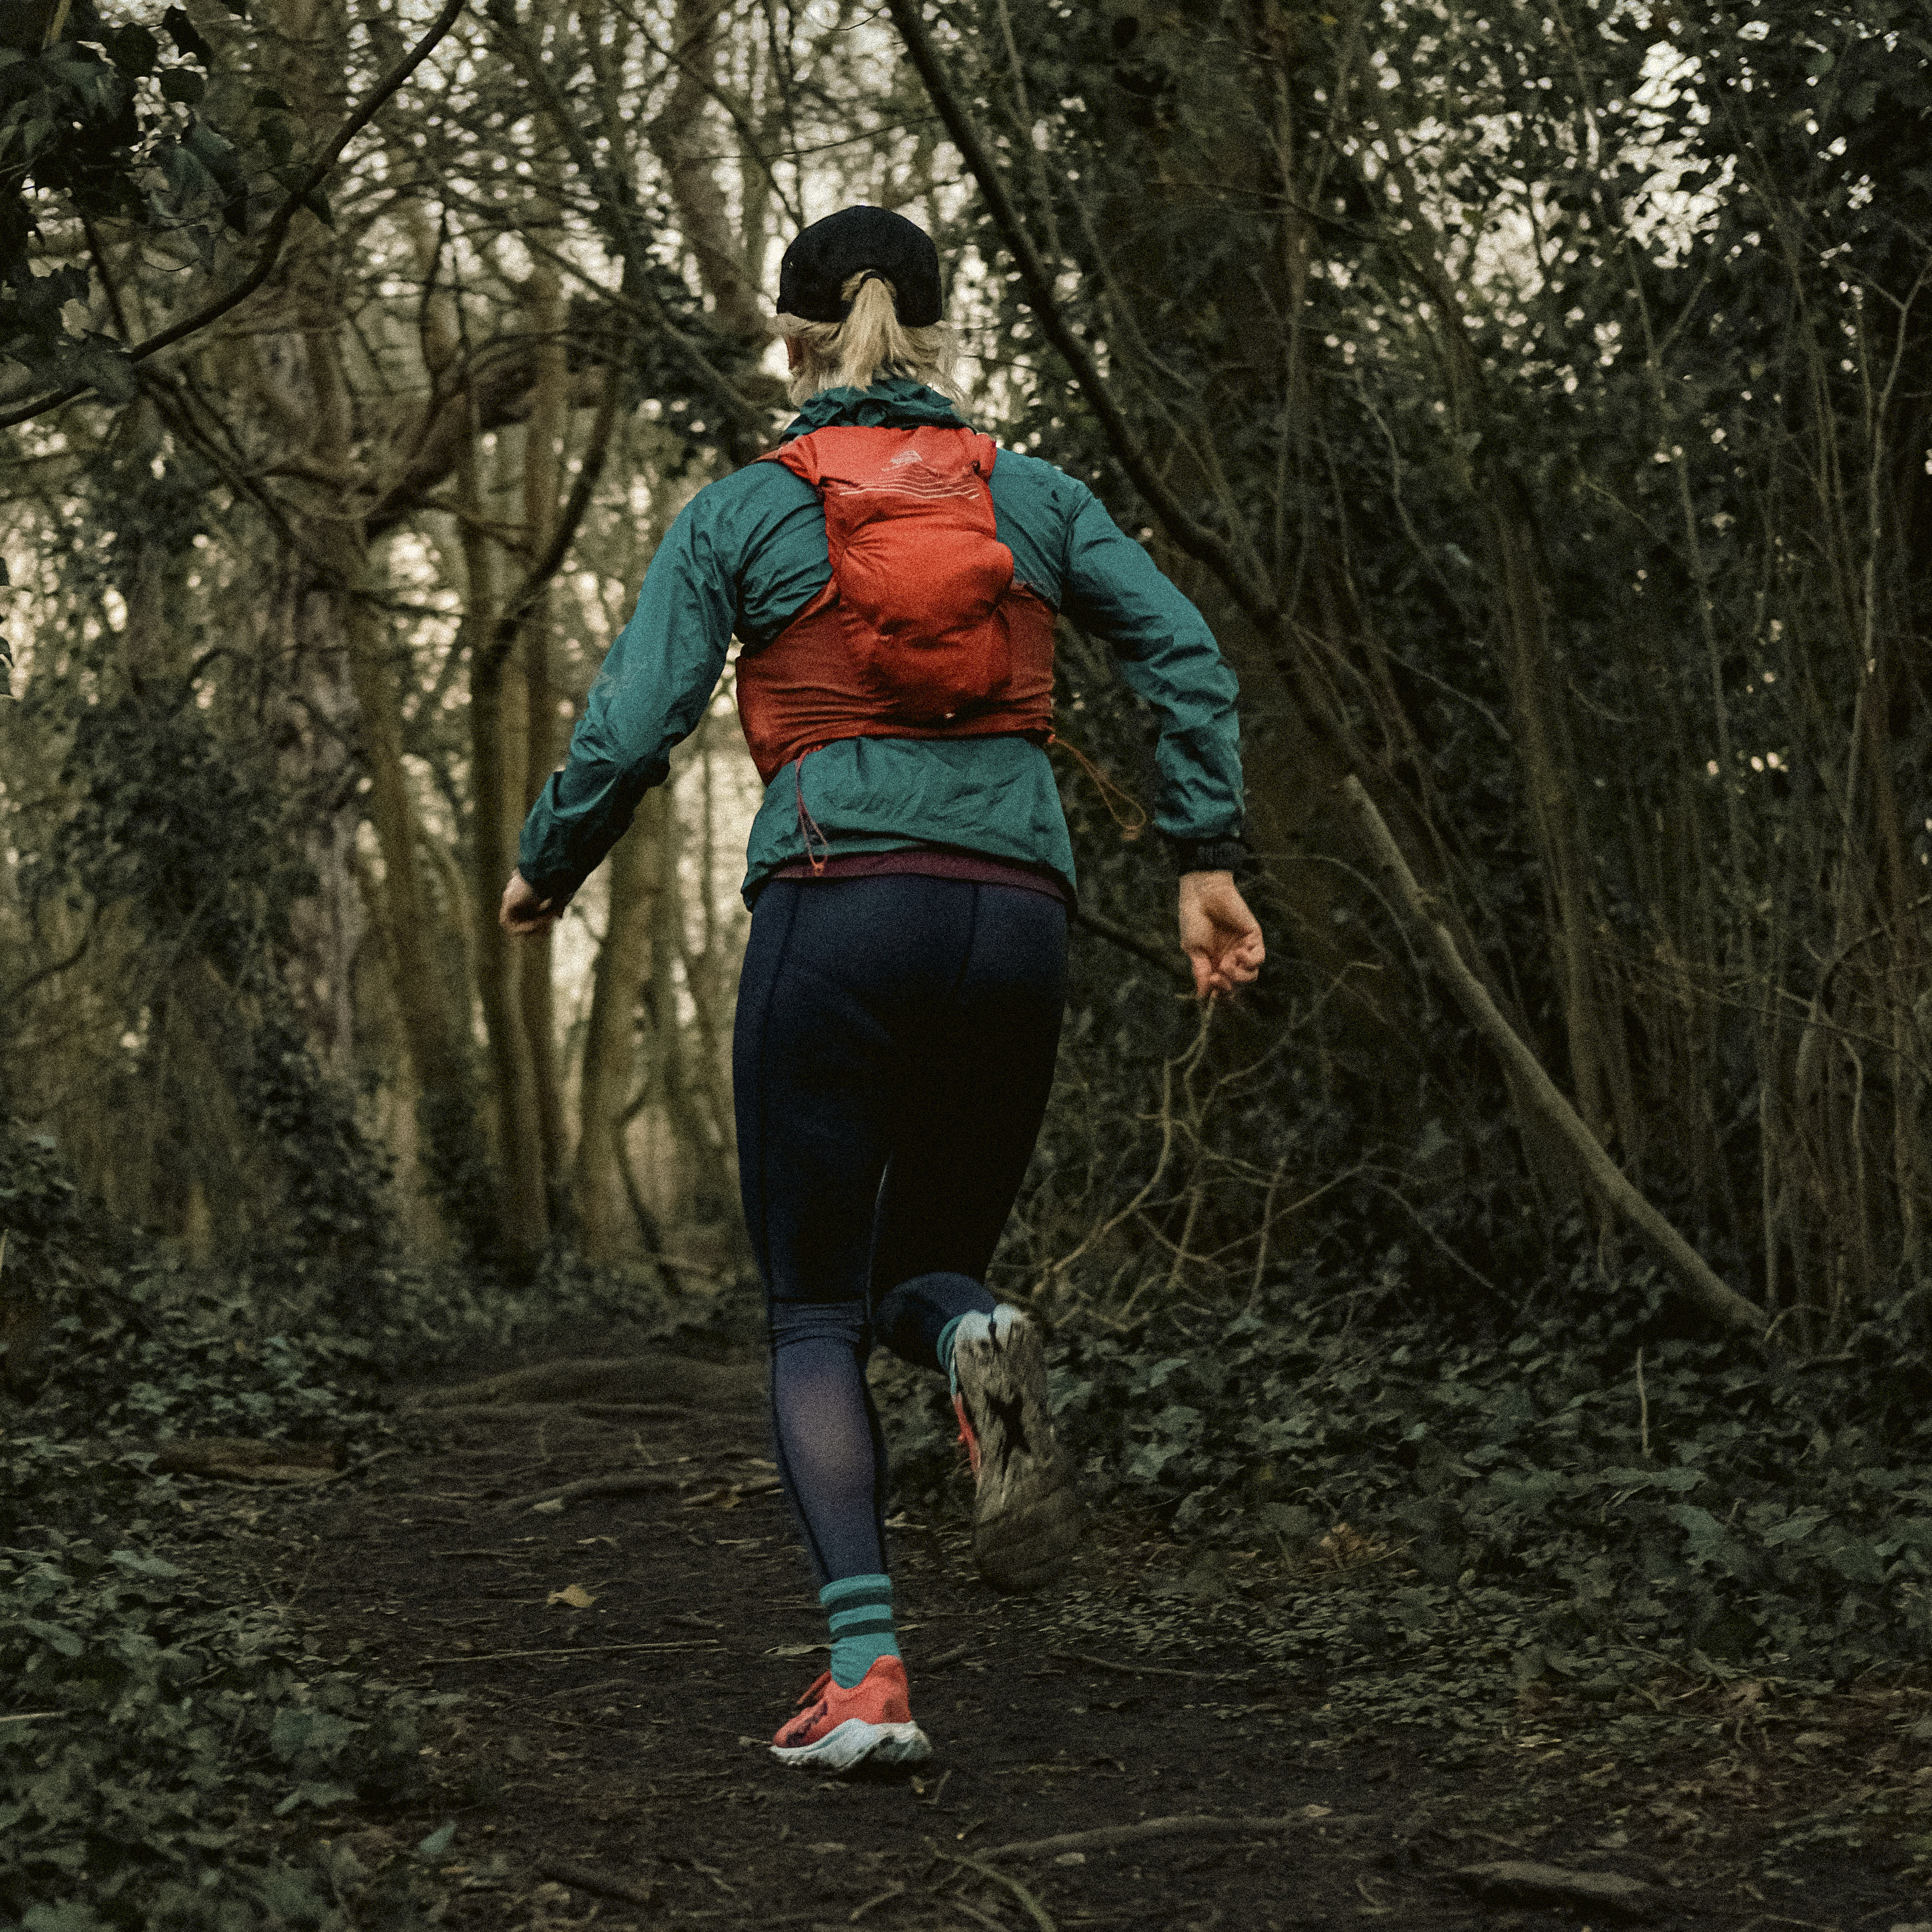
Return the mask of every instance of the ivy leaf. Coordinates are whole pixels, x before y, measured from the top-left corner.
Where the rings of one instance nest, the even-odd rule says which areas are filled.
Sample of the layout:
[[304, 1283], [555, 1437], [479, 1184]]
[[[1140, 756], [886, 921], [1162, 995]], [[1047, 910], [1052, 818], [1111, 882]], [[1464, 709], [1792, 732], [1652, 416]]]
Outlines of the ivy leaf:
[[321, 1810], [350, 1802], [356, 1796], [353, 1788], [324, 1781], [303, 1780], [274, 1807], [274, 1816], [284, 1816], [304, 1804]]
[[1730, 1540], [1723, 1525], [1706, 1510], [1694, 1505], [1681, 1504], [1672, 1507], [1668, 1514], [1687, 1532], [1690, 1542], [1690, 1558], [1694, 1564], [1720, 1562], [1729, 1549]]
[[132, 23], [111, 28], [103, 35], [103, 44], [116, 68], [132, 78], [140, 78], [152, 72], [158, 62], [160, 48], [153, 35], [146, 28]]
[[218, 192], [216, 181], [201, 161], [182, 143], [169, 141], [158, 147], [155, 157], [161, 168], [177, 212], [183, 211], [203, 196], [212, 196]]
[[106, 401], [118, 406], [132, 400], [139, 391], [134, 369], [120, 345], [108, 337], [95, 333], [88, 334], [65, 358], [73, 377], [91, 384]]
[[68, 1900], [54, 1904], [38, 1904], [28, 1909], [21, 1922], [23, 1932], [103, 1932], [104, 1922], [88, 1906], [77, 1900]]
[[191, 106], [200, 102], [206, 92], [206, 82], [202, 76], [186, 68], [177, 66], [167, 70], [162, 74], [158, 86], [164, 100]]
[[441, 1858], [448, 1850], [455, 1834], [456, 1826], [453, 1820], [446, 1823], [421, 1841], [417, 1848], [417, 1855], [427, 1861]]
[[1693, 1467], [1678, 1466], [1666, 1468], [1610, 1468], [1602, 1470], [1598, 1480], [1604, 1485], [1614, 1488], [1636, 1490], [1652, 1487], [1680, 1494], [1690, 1490], [1704, 1479], [1704, 1472]]
[[32, 1618], [24, 1617], [20, 1620], [21, 1628], [44, 1641], [61, 1655], [72, 1658], [80, 1656], [85, 1647], [82, 1639], [71, 1630]]
[[214, 61], [214, 50], [200, 34], [186, 12], [178, 6], [170, 6], [164, 14], [162, 24], [183, 57], [194, 61], [206, 67], [212, 67]]
[[110, 1560], [124, 1573], [140, 1576], [159, 1580], [177, 1579], [184, 1573], [177, 1567], [160, 1558], [124, 1549], [112, 1552]]

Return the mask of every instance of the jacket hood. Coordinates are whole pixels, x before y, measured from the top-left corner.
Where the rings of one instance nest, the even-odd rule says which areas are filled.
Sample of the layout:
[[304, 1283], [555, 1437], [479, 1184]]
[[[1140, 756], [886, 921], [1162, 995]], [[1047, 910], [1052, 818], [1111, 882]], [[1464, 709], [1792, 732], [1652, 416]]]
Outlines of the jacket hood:
[[892, 375], [864, 389], [843, 387], [823, 392], [808, 399], [781, 436], [781, 443], [817, 430], [832, 426], [915, 428], [929, 426], [970, 428], [945, 397], [910, 378]]

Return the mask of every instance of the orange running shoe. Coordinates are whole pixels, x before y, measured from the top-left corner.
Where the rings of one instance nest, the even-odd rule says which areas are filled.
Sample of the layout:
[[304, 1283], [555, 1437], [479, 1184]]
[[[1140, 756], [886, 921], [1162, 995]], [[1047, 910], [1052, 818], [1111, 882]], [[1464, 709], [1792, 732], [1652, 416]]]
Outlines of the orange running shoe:
[[848, 1689], [837, 1686], [829, 1672], [821, 1673], [799, 1701], [800, 1712], [773, 1736], [772, 1753], [779, 1761], [842, 1773], [869, 1759], [885, 1764], [914, 1764], [926, 1760], [932, 1749], [928, 1738], [910, 1718], [908, 1682], [903, 1660], [895, 1655], [877, 1658], [859, 1684]]

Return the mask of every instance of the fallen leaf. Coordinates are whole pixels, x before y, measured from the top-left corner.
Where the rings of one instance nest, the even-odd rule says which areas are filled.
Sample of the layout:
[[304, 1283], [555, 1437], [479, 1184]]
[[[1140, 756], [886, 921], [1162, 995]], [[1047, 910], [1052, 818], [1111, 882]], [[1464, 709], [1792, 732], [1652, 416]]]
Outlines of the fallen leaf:
[[1318, 1819], [1332, 1815], [1332, 1808], [1316, 1804], [1308, 1804], [1303, 1808], [1304, 1815], [1312, 1819]]
[[1312, 1559], [1318, 1566], [1343, 1569], [1376, 1561], [1388, 1553], [1390, 1546], [1385, 1541], [1359, 1532], [1346, 1521], [1338, 1521], [1316, 1545]]
[[574, 1610], [584, 1610], [592, 1606], [596, 1599], [580, 1585], [572, 1584], [562, 1590], [551, 1593], [546, 1600], [547, 1606], [563, 1604]]

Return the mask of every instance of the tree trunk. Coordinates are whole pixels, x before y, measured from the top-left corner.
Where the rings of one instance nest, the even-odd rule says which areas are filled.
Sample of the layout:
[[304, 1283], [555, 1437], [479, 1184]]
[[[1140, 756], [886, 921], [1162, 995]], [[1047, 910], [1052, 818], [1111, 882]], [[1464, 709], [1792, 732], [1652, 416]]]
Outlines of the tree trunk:
[[638, 994], [651, 970], [652, 940], [667, 856], [666, 820], [672, 804], [668, 787], [658, 787], [646, 795], [630, 829], [613, 850], [608, 862], [609, 903], [605, 938], [596, 958], [580, 1090], [580, 1130], [574, 1163], [572, 1196], [580, 1250], [589, 1261], [608, 1263], [636, 1250], [638, 1237], [625, 1178], [623, 1139], [627, 1111], [634, 1084]]
[[[565, 317], [559, 279], [548, 262], [539, 259], [525, 287], [526, 308], [536, 362], [533, 407], [524, 432], [523, 483], [526, 541], [532, 557], [542, 556], [554, 536], [563, 493], [562, 438], [567, 412], [568, 374], [562, 338]], [[565, 1142], [555, 1034], [552, 936], [548, 931], [523, 942], [518, 987], [521, 1028], [531, 1068], [539, 1160], [546, 1185], [554, 1191], [561, 1184]], [[556, 704], [550, 664], [552, 596], [548, 583], [539, 589], [521, 619], [518, 653], [525, 690], [520, 812], [526, 812], [553, 770], [556, 755]]]

